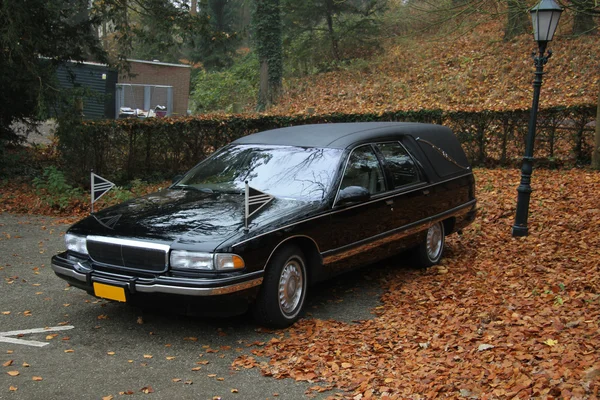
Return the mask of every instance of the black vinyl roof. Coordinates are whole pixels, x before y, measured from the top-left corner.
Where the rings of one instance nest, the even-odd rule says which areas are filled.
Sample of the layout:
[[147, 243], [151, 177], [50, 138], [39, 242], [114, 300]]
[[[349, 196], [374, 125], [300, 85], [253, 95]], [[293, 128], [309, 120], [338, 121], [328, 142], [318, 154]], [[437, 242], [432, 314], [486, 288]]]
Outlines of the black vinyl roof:
[[433, 167], [439, 178], [443, 178], [463, 174], [470, 169], [468, 160], [457, 138], [450, 128], [439, 125], [419, 123], [397, 122], [360, 122], [358, 123], [338, 123], [303, 125], [265, 131], [243, 137], [233, 142], [233, 144], [260, 145], [273, 145], [326, 148], [348, 149], [364, 143], [370, 143], [402, 140], [402, 137], [410, 137], [409, 141], [415, 144]]
[[443, 126], [430, 124], [397, 122], [361, 122], [359, 123], [339, 123], [304, 125], [283, 128], [265, 131], [243, 137], [233, 142], [235, 144], [253, 144], [286, 145], [290, 146], [344, 149], [363, 142], [397, 139], [399, 135], [410, 135], [416, 137], [433, 134], [452, 135], [451, 130]]

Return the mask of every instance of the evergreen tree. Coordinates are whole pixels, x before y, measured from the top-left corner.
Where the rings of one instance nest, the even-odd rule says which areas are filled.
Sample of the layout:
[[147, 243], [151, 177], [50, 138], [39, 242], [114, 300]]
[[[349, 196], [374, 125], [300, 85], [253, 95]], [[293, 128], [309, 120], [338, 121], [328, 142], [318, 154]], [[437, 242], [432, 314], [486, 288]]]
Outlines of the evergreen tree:
[[94, 17], [90, 17], [86, 2], [71, 0], [2, 0], [0, 4], [0, 92], [0, 153], [7, 142], [17, 142], [23, 138], [15, 133], [15, 122], [23, 126], [32, 125], [43, 117], [48, 107], [56, 102], [60, 92], [55, 80], [55, 70], [65, 60], [81, 61], [91, 59], [106, 61], [106, 55], [102, 48], [95, 32], [100, 21]]

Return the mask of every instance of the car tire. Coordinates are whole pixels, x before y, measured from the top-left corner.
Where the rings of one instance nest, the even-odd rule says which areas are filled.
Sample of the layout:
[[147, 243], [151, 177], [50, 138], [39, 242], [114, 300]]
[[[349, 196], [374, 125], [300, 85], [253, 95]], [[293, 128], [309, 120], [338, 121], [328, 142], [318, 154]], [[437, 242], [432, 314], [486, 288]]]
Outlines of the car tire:
[[291, 325], [300, 318], [304, 306], [308, 284], [307, 269], [304, 254], [298, 246], [292, 245], [286, 245], [274, 254], [267, 266], [261, 288], [252, 310], [256, 321], [262, 325], [274, 328], [283, 328]]
[[444, 251], [445, 239], [444, 223], [440, 221], [428, 228], [424, 241], [417, 247], [415, 256], [417, 264], [421, 267], [425, 268], [437, 264], [440, 260]]

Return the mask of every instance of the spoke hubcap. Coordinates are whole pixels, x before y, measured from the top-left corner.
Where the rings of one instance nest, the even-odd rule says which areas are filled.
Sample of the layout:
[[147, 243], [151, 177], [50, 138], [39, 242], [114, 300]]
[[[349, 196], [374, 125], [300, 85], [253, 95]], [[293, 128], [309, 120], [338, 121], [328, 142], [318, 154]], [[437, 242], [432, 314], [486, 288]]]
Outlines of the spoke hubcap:
[[426, 246], [429, 259], [433, 261], [437, 260], [439, 256], [442, 249], [443, 235], [441, 225], [440, 223], [436, 223], [436, 224], [429, 228], [427, 232]]
[[282, 271], [279, 283], [279, 289], [278, 294], [280, 307], [284, 314], [288, 315], [292, 315], [297, 312], [303, 295], [304, 287], [304, 280], [303, 269], [300, 263], [296, 259], [292, 259], [287, 262]]

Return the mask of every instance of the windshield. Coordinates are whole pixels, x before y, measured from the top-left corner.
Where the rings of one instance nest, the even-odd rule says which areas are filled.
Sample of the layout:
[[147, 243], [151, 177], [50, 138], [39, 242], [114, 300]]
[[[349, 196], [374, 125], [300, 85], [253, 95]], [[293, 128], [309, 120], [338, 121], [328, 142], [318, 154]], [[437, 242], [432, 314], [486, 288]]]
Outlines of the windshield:
[[324, 198], [331, 185], [343, 151], [338, 149], [280, 146], [233, 145], [224, 148], [196, 166], [183, 177], [173, 188], [186, 188], [204, 191], [227, 192], [243, 193], [246, 180], [254, 188], [279, 198], [291, 198], [305, 200], [320, 200]]

